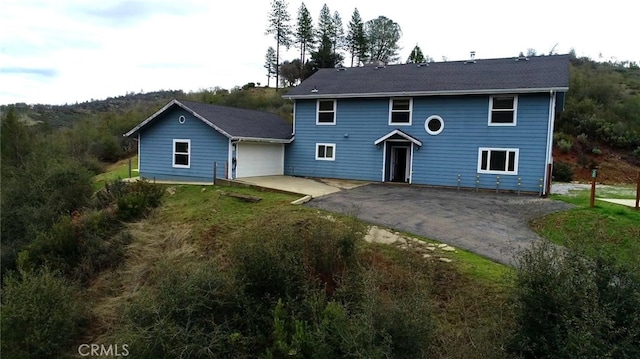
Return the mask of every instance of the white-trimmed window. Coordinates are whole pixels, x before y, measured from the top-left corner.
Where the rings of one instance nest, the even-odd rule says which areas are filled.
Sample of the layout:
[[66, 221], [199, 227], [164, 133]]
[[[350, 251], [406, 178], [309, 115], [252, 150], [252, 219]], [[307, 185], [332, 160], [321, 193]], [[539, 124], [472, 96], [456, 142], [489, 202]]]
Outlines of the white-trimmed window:
[[389, 125], [411, 125], [412, 99], [410, 98], [391, 98], [390, 101], [390, 108]]
[[494, 96], [490, 96], [489, 105], [489, 115], [488, 124], [491, 126], [516, 126], [518, 97], [517, 95], [496, 95]]
[[316, 160], [320, 160], [333, 161], [335, 160], [335, 144], [323, 143], [317, 143], [316, 146]]
[[173, 139], [173, 167], [180, 168], [190, 168], [190, 153], [191, 147], [189, 139]]
[[336, 106], [336, 100], [317, 100], [317, 110], [316, 125], [335, 125], [336, 111], [335, 112]]
[[478, 161], [478, 173], [497, 174], [505, 174], [516, 175], [518, 172], [518, 165], [519, 149], [507, 148], [479, 148]]
[[444, 122], [442, 118], [440, 116], [436, 115], [431, 115], [433, 116], [428, 117], [426, 121], [425, 122], [425, 129], [428, 134], [433, 135], [437, 135], [441, 133], [443, 131], [444, 127]]

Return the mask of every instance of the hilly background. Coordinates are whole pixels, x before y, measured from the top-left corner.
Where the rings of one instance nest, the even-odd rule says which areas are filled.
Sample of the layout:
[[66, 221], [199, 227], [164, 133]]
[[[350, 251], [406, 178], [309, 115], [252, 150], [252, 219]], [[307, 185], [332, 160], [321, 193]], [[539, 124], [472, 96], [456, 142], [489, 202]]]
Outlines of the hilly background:
[[[640, 168], [640, 69], [636, 63], [622, 62], [599, 62], [573, 56], [570, 67], [570, 87], [564, 112], [557, 118], [554, 139], [555, 179], [561, 181], [589, 181], [590, 169], [596, 166], [600, 166], [600, 181], [604, 183], [633, 183]], [[69, 136], [75, 143], [75, 151], [103, 163], [113, 162], [134, 154], [135, 146], [121, 135], [173, 99], [184, 99], [273, 112], [288, 120], [292, 119], [292, 104], [271, 88], [256, 88], [252, 82], [242, 86], [227, 90], [218, 87], [189, 93], [178, 90], [168, 90], [146, 93], [132, 93], [122, 96], [87, 102], [57, 106], [42, 104], [17, 104], [0, 106], [1, 118], [5, 118], [10, 107], [14, 107], [14, 115], [22, 123], [31, 126], [31, 131]]]

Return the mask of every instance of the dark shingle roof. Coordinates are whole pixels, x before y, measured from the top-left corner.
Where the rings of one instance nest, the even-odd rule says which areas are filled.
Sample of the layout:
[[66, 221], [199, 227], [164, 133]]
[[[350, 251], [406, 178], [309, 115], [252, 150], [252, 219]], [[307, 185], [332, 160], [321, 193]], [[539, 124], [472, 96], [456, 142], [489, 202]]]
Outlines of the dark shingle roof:
[[153, 120], [165, 111], [174, 106], [179, 106], [190, 112], [207, 124], [231, 139], [236, 139], [279, 140], [286, 142], [292, 140], [292, 125], [277, 115], [267, 112], [195, 102], [183, 100], [173, 100], [159, 111], [142, 122], [132, 130], [125, 134], [125, 136], [130, 136], [138, 132], [144, 127], [153, 122]]
[[524, 58], [478, 59], [474, 62], [457, 61], [451, 62], [439, 62], [419, 65], [415, 64], [389, 65], [383, 67], [369, 66], [340, 69], [321, 69], [286, 94], [285, 98], [359, 97], [378, 96], [411, 95], [465, 94], [480, 93], [546, 91], [550, 90], [567, 91], [569, 83], [569, 55], [553, 55]]

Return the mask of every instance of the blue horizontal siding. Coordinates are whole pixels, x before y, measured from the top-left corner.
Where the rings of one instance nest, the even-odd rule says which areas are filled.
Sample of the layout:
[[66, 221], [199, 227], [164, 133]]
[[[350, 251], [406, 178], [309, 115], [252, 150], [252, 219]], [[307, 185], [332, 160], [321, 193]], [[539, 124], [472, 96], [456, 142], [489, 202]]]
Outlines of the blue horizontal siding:
[[[176, 180], [200, 182], [211, 182], [213, 177], [213, 163], [218, 161], [218, 178], [223, 176], [224, 163], [228, 158], [228, 149], [229, 145], [228, 138], [205, 124], [183, 109], [175, 107], [166, 111], [157, 118], [140, 133], [140, 174], [142, 178], [162, 180]], [[191, 140], [190, 168], [173, 168], [173, 139], [187, 139]], [[185, 122], [181, 125], [178, 120], [180, 115], [185, 116]]]
[[[344, 178], [381, 181], [383, 172], [383, 145], [375, 146], [374, 141], [397, 128], [420, 140], [423, 144], [421, 148], [416, 147], [414, 153], [412, 182], [418, 184], [445, 186], [456, 186], [460, 175], [460, 186], [475, 188], [477, 179], [478, 151], [480, 147], [497, 148], [519, 148], [519, 169], [517, 175], [499, 175], [500, 189], [531, 191], [535, 192], [539, 190], [540, 179], [544, 177], [549, 104], [548, 94], [519, 94], [517, 126], [488, 126], [489, 96], [439, 96], [413, 98], [412, 126], [394, 126], [388, 124], [389, 98], [355, 99], [341, 99], [336, 102], [336, 126], [316, 126], [315, 121], [315, 100], [296, 100], [295, 120], [296, 131], [294, 143], [286, 147], [285, 174], [316, 177]], [[315, 143], [336, 143], [336, 161], [315, 161]], [[432, 115], [440, 115], [444, 121], [444, 130], [438, 135], [429, 135], [424, 128], [425, 120]], [[479, 188], [496, 189], [496, 175], [480, 174]]]

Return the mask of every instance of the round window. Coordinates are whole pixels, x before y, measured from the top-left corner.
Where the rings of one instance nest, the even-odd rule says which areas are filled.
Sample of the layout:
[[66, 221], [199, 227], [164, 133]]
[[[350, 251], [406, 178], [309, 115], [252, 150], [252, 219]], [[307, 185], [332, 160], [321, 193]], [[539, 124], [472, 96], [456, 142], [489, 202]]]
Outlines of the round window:
[[425, 129], [428, 134], [433, 135], [437, 135], [442, 132], [444, 128], [444, 124], [443, 120], [440, 116], [434, 115], [428, 118], [425, 122]]
[[180, 117], [179, 115], [179, 122], [180, 124], [184, 124], [185, 122], [185, 116], [181, 115]]

